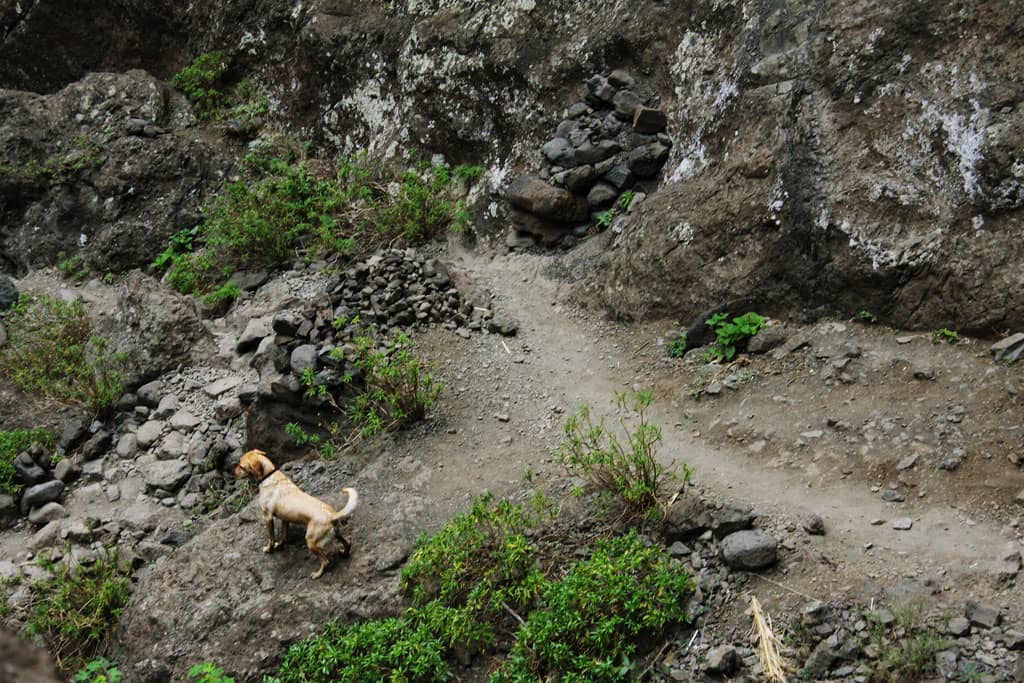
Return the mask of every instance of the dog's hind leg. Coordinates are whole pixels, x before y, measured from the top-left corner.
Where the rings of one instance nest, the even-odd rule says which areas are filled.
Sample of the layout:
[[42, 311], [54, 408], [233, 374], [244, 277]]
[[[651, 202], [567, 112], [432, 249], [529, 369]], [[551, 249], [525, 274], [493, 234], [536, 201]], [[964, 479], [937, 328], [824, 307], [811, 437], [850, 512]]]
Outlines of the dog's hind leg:
[[274, 522], [273, 517], [269, 512], [265, 511], [263, 513], [268, 539], [267, 545], [261, 550], [265, 553], [270, 553], [276, 547], [275, 543]]
[[323, 546], [324, 542], [330, 533], [330, 526], [326, 530], [318, 527], [312, 523], [308, 525], [306, 537], [308, 549], [320, 560], [320, 568], [310, 576], [313, 580], [321, 577], [329, 564], [329, 558]]

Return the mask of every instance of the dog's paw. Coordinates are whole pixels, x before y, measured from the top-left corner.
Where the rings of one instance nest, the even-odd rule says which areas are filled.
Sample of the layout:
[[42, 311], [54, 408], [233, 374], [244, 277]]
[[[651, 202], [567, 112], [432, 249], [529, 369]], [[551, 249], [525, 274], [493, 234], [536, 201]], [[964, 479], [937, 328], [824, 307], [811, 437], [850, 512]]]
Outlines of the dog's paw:
[[268, 544], [262, 548], [262, 552], [267, 554], [271, 553], [274, 548], [274, 546]]

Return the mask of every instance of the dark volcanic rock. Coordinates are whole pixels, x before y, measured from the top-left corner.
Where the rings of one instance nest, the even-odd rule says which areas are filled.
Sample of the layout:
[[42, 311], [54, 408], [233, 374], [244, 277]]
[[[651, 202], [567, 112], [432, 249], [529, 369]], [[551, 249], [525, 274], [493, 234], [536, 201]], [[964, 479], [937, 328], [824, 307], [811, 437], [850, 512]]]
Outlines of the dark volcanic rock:
[[519, 178], [507, 190], [507, 199], [513, 206], [543, 219], [564, 223], [571, 223], [585, 220], [589, 212], [586, 201], [568, 191], [551, 185], [535, 176], [526, 175]]

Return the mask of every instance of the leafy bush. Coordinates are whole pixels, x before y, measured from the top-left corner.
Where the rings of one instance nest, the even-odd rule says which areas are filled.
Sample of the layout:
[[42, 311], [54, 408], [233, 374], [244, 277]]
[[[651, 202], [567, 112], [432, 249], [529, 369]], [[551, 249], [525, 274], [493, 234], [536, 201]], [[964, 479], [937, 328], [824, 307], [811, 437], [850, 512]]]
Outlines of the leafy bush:
[[115, 664], [104, 657], [100, 657], [89, 662], [75, 674], [72, 680], [78, 683], [117, 683], [123, 679], [123, 674]]
[[635, 415], [633, 424], [628, 423], [623, 415], [618, 424], [627, 436], [624, 443], [614, 431], [607, 428], [603, 418], [595, 424], [588, 406], [583, 406], [567, 419], [564, 427], [565, 439], [559, 450], [560, 460], [570, 470], [580, 474], [600, 489], [611, 493], [619, 498], [629, 513], [655, 518], [661, 515], [660, 493], [663, 486], [668, 480], [681, 477], [687, 482], [692, 471], [685, 465], [678, 471], [661, 464], [656, 457], [657, 448], [662, 440], [661, 428], [647, 422], [646, 411], [652, 400], [651, 391], [638, 391], [630, 397], [624, 392], [616, 394], [616, 403], [620, 412], [630, 411]]
[[688, 341], [686, 331], [680, 331], [674, 338], [670, 339], [666, 346], [670, 357], [677, 358], [683, 357], [688, 349]]
[[0, 493], [6, 493], [15, 496], [20, 493], [22, 486], [13, 482], [15, 473], [13, 462], [17, 455], [34, 445], [40, 445], [46, 447], [52, 446], [54, 439], [54, 435], [45, 429], [18, 429], [9, 431], [0, 431]]
[[444, 681], [449, 679], [449, 671], [444, 659], [444, 647], [425, 624], [399, 618], [391, 618], [351, 624], [346, 627], [330, 622], [321, 634], [292, 645], [286, 654], [278, 675], [267, 679], [266, 683], [362, 683], [370, 681], [408, 682]]
[[705, 355], [708, 360], [727, 361], [732, 360], [740, 347], [745, 344], [748, 339], [764, 329], [767, 323], [766, 319], [754, 312], [750, 312], [735, 318], [730, 322], [728, 313], [718, 313], [706, 321], [707, 325], [715, 330], [717, 338], [717, 342], [709, 348]]
[[69, 279], [80, 282], [87, 278], [90, 270], [83, 265], [83, 257], [80, 253], [68, 258], [63, 251], [57, 255], [60, 260], [57, 265], [57, 269], [65, 279]]
[[225, 676], [222, 669], [209, 662], [205, 662], [194, 665], [188, 670], [187, 674], [190, 680], [194, 680], [194, 683], [235, 683], [234, 677]]
[[232, 60], [225, 51], [215, 51], [200, 55], [190, 64], [173, 76], [171, 82], [175, 87], [183, 91], [193, 105], [197, 117], [201, 120], [211, 118], [225, 101], [225, 95], [219, 88], [223, 86], [223, 80]]
[[336, 179], [318, 177], [305, 162], [295, 160], [299, 152], [287, 145], [270, 143], [245, 157], [249, 177], [227, 185], [205, 209], [206, 219], [197, 230], [178, 232], [151, 266], [156, 271], [168, 270], [168, 283], [182, 293], [205, 293], [235, 270], [255, 264], [272, 265], [290, 259], [297, 249], [346, 253], [363, 252], [398, 242], [415, 243], [432, 237], [446, 227], [460, 228], [470, 219], [463, 200], [457, 197], [463, 185], [479, 177], [482, 167], [433, 165], [407, 160], [412, 166], [392, 175], [386, 168], [371, 165], [365, 155], [339, 160]]
[[855, 319], [866, 324], [872, 324], [876, 323], [878, 319], [876, 315], [871, 312], [867, 310], [861, 309], [855, 317]]
[[33, 606], [27, 628], [30, 633], [41, 637], [62, 668], [74, 670], [80, 668], [86, 660], [105, 650], [130, 596], [131, 581], [121, 570], [116, 549], [108, 549], [91, 565], [72, 565], [68, 562], [58, 565], [43, 559], [39, 563], [53, 574], [32, 584]]
[[24, 292], [5, 316], [9, 335], [8, 343], [0, 349], [0, 370], [24, 391], [35, 392], [56, 400], [85, 407], [96, 415], [109, 410], [124, 390], [123, 377], [118, 368], [126, 358], [121, 354], [107, 355], [107, 340], [92, 334], [92, 324], [80, 299], [70, 303], [44, 296], [35, 297]]
[[534, 547], [524, 534], [539, 521], [508, 501], [494, 502], [492, 494], [487, 493], [476, 500], [469, 513], [455, 517], [437, 534], [419, 539], [408, 563], [403, 569], [401, 582], [404, 590], [412, 594], [415, 605], [422, 606], [435, 599], [444, 605], [454, 607], [469, 606], [478, 612], [490, 611], [499, 612], [507, 605], [514, 607], [525, 605], [535, 597], [543, 579], [536, 566]]
[[633, 530], [623, 536], [598, 542], [591, 557], [575, 565], [562, 580], [545, 582], [540, 597], [541, 606], [528, 615], [505, 665], [491, 676], [492, 683], [531, 682], [542, 680], [577, 681], [618, 681], [627, 679], [634, 666], [629, 658], [636, 652], [636, 640], [643, 635], [654, 635], [671, 624], [689, 621], [684, 605], [695, 584], [692, 578], [678, 563], [674, 563], [657, 547], [648, 547]]
[[959, 335], [956, 331], [946, 328], [941, 328], [934, 331], [932, 335], [932, 339], [934, 343], [939, 343], [944, 341], [950, 344], [955, 344], [959, 342]]
[[386, 349], [379, 348], [375, 339], [369, 334], [362, 334], [354, 340], [357, 350], [355, 364], [362, 373], [366, 386], [349, 404], [347, 413], [364, 437], [424, 418], [443, 388], [425, 368], [421, 360], [412, 353], [413, 343], [408, 334], [400, 331]]

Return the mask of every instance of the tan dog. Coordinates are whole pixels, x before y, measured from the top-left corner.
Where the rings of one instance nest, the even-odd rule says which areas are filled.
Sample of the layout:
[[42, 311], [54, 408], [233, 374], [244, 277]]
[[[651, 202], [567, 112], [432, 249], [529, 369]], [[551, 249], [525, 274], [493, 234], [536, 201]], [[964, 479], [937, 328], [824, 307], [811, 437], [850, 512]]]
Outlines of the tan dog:
[[[308, 548], [321, 562], [320, 568], [310, 576], [316, 580], [322, 575], [329, 563], [325, 547], [332, 533], [344, 547], [344, 554], [349, 554], [350, 544], [341, 534], [337, 524], [354, 510], [358, 503], [358, 495], [355, 489], [346, 487], [341, 490], [349, 495], [345, 507], [337, 512], [328, 504], [304, 492], [273, 464], [263, 451], [251, 450], [244, 454], [233, 472], [238, 479], [246, 478], [259, 482], [258, 502], [261, 508], [269, 539], [262, 552], [269, 553], [285, 543], [288, 523], [302, 524], [306, 526], [306, 540]], [[273, 521], [275, 517], [283, 521], [280, 538], [275, 540]]]

